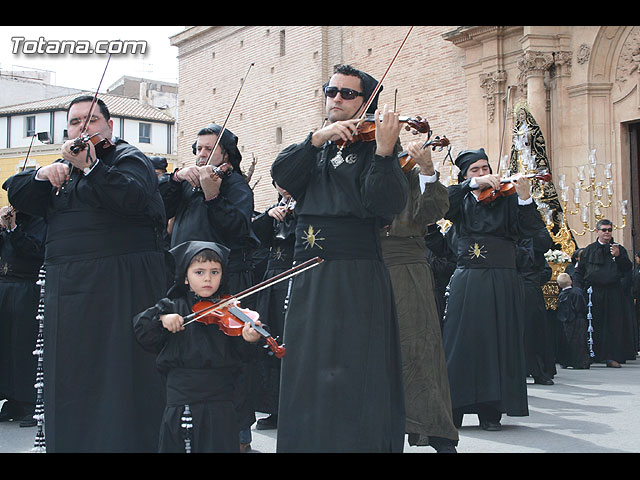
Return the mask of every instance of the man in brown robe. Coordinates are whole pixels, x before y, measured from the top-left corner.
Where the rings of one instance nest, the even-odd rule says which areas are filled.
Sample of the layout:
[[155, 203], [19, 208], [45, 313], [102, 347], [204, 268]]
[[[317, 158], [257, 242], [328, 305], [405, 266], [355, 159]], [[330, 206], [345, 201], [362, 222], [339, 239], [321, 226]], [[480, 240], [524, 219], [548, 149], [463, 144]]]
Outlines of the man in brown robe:
[[441, 219], [449, 208], [448, 189], [439, 182], [432, 162], [430, 149], [421, 149], [419, 141], [408, 144], [408, 152], [417, 164], [406, 173], [409, 186], [409, 197], [405, 207], [381, 233], [381, 244], [385, 262], [390, 272], [398, 314], [403, 365], [403, 375], [406, 417], [405, 429], [410, 446], [430, 445], [439, 452], [454, 452], [458, 441], [458, 433], [453, 421], [449, 385], [440, 327], [440, 321], [435, 297], [433, 273], [426, 258], [425, 236], [429, 225]]

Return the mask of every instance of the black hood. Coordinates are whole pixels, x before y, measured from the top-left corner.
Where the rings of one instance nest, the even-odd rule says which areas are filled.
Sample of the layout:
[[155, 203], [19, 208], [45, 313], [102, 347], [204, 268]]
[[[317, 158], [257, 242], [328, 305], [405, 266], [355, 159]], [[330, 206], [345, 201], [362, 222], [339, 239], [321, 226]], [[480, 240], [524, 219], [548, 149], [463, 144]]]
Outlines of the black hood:
[[222, 277], [219, 292], [225, 292], [224, 286], [226, 277], [225, 273], [227, 268], [228, 259], [230, 250], [226, 247], [220, 244], [214, 242], [198, 241], [188, 241], [180, 244], [169, 250], [175, 260], [175, 282], [173, 287], [169, 290], [168, 295], [171, 299], [183, 295], [187, 290], [185, 283], [186, 273], [189, 265], [194, 257], [202, 251], [208, 249], [212, 250], [218, 254], [222, 260]]
[[488, 157], [485, 152], [486, 151], [482, 148], [475, 150], [466, 150], [459, 153], [455, 161], [455, 165], [459, 168], [458, 181], [459, 183], [463, 182], [469, 166], [478, 161], [484, 159], [488, 161]]
[[[379, 82], [373, 77], [364, 71], [351, 67], [356, 74], [360, 79], [362, 84], [364, 103], [366, 104]], [[378, 102], [379, 96], [383, 89], [383, 86], [381, 85], [374, 99], [370, 105], [366, 113], [369, 114], [374, 114], [378, 106]], [[329, 84], [330, 80], [323, 84], [323, 91]]]
[[[228, 154], [228, 162], [232, 165], [233, 169], [240, 173], [240, 164], [242, 160], [242, 156], [237, 146], [238, 141], [238, 137], [229, 130], [225, 128], [222, 137], [220, 141], [220, 145], [224, 151]], [[222, 128], [221, 126], [213, 123], [211, 123], [198, 132], [198, 136], [202, 135], [211, 134], [219, 135]], [[193, 153], [196, 154], [196, 149], [197, 141], [192, 144]]]

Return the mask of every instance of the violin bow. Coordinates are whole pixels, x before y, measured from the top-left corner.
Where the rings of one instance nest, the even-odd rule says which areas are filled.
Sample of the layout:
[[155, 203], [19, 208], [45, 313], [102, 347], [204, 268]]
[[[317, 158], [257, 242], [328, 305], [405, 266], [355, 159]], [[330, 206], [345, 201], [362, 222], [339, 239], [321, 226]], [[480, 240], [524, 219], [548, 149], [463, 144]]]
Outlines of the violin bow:
[[228, 113], [222, 126], [220, 132], [212, 150], [209, 155], [207, 161], [205, 165], [209, 165], [212, 157], [219, 144], [226, 129], [227, 124], [231, 114], [236, 104], [246, 81], [246, 79], [251, 69], [254, 65], [253, 61], [249, 66], [247, 72], [243, 78], [239, 89]]
[[412, 25], [404, 38], [404, 39], [395, 54], [383, 75], [374, 89], [367, 102], [363, 106], [360, 111], [360, 123], [366, 118], [366, 113], [371, 104], [380, 90], [383, 82], [392, 66], [406, 42], [410, 34], [414, 27]]
[[105, 76], [112, 54], [113, 53], [109, 53], [106, 64], [97, 88], [92, 101], [88, 114], [86, 117], [79, 135], [78, 138], [84, 135], [87, 131], [89, 122], [93, 114], [98, 97], [98, 94]]
[[197, 312], [194, 312], [184, 317], [184, 321], [183, 326], [193, 322], [205, 316], [210, 312], [218, 308], [222, 308], [242, 299], [290, 278], [318, 265], [324, 261], [321, 257], [315, 257], [292, 268], [272, 277], [241, 292], [226, 299], [220, 301], [212, 305]]
[[[34, 142], [36, 135], [34, 134], [31, 139], [30, 145], [27, 152], [23, 165], [23, 166], [21, 171], [24, 171]], [[7, 220], [11, 218], [16, 210], [11, 205], [10, 207], [7, 211], [4, 216]]]
[[24, 171], [26, 167], [27, 162], [29, 158], [30, 153], [36, 136], [35, 133], [32, 137], [29, 148], [26, 155], [25, 160], [23, 164], [22, 171]]
[[501, 139], [499, 154], [498, 161], [498, 174], [499, 172], [502, 160], [502, 152], [506, 127], [507, 112], [509, 107], [510, 90], [513, 86], [507, 86], [507, 93], [505, 99], [504, 115], [503, 120], [503, 125]]

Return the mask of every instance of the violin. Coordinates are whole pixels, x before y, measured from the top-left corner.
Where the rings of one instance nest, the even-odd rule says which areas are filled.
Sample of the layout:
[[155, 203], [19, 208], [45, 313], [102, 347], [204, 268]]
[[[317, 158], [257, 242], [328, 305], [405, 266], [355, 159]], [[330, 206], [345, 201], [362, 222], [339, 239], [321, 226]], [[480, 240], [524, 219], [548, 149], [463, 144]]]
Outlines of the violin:
[[277, 206], [280, 207], [284, 207], [285, 209], [285, 215], [287, 215], [292, 214], [295, 208], [296, 202], [293, 198], [294, 197], [290, 197], [287, 199], [283, 197], [280, 201]]
[[12, 226], [12, 221], [14, 218], [16, 212], [15, 208], [11, 205], [9, 205], [6, 210], [1, 216], [2, 222], [5, 226], [0, 226], [0, 231], [7, 230], [7, 231], [11, 230]]
[[[258, 313], [241, 309], [238, 302], [228, 302], [235, 297], [228, 295], [223, 297], [220, 301], [216, 303], [209, 301], [201, 301], [194, 304], [192, 310], [195, 315], [194, 320], [207, 325], [216, 324], [224, 334], [231, 336], [241, 336], [245, 323], [249, 323], [266, 341], [268, 346], [273, 354], [278, 358], [284, 358], [286, 351], [283, 345], [278, 345], [277, 341], [271, 336], [267, 330], [262, 327], [255, 324], [259, 317]], [[253, 314], [258, 315], [258, 318], [252, 318]]]
[[[348, 143], [367, 142], [375, 140], [376, 131], [375, 114], [368, 114], [361, 119], [356, 132], [351, 140], [347, 141], [341, 140], [342, 139], [334, 141], [338, 146], [343, 147]], [[405, 130], [410, 131], [415, 135], [422, 133], [426, 133], [430, 131], [428, 122], [419, 116], [413, 117], [401, 117], [398, 118], [400, 123], [405, 123]]]
[[75, 138], [70, 148], [72, 153], [76, 154], [85, 149], [90, 141], [96, 148], [100, 146], [103, 150], [107, 150], [116, 145], [110, 139], [103, 137], [98, 133], [90, 135], [85, 132], [80, 134], [77, 138]]
[[[227, 176], [231, 174], [233, 170], [233, 166], [229, 163], [225, 162], [217, 166], [212, 166], [212, 171], [211, 178], [215, 178], [213, 177], [216, 176], [221, 179], [223, 179]], [[197, 187], [193, 186], [192, 191], [201, 191], [202, 189], [201, 187]], [[207, 163], [197, 166], [205, 166], [209, 164]]]
[[245, 322], [250, 323], [253, 328], [265, 338], [269, 347], [277, 358], [282, 358], [285, 353], [284, 345], [280, 347], [277, 343], [265, 329], [256, 325], [253, 319], [243, 310], [238, 307], [240, 299], [256, 293], [299, 274], [322, 263], [324, 260], [319, 257], [314, 257], [243, 291], [235, 295], [229, 296], [223, 296], [222, 300], [215, 303], [206, 301], [198, 302], [193, 306], [193, 313], [184, 317], [183, 327], [194, 321], [200, 321], [207, 324], [215, 323], [226, 334], [232, 336], [240, 336]]
[[[513, 195], [516, 191], [513, 177], [500, 180], [499, 189], [489, 188], [482, 190], [478, 196], [478, 201], [481, 203], [486, 204], [491, 202], [498, 198]], [[532, 178], [540, 180], [543, 182], [550, 182], [552, 177], [550, 173], [545, 171], [526, 175], [523, 175], [524, 178]]]
[[224, 162], [218, 166], [212, 166], [213, 173], [221, 179], [231, 174], [233, 170], [233, 166], [229, 163], [228, 162]]
[[[432, 139], [431, 136], [431, 131], [429, 130], [429, 134], [427, 139], [420, 148], [423, 149], [431, 146], [434, 152], [437, 148], [439, 151], [443, 148], [449, 145], [450, 143], [449, 139], [444, 135], [441, 137], [437, 136]], [[407, 151], [402, 151], [398, 156], [402, 170], [405, 174], [406, 173], [411, 170], [416, 165], [415, 160], [411, 157]]]

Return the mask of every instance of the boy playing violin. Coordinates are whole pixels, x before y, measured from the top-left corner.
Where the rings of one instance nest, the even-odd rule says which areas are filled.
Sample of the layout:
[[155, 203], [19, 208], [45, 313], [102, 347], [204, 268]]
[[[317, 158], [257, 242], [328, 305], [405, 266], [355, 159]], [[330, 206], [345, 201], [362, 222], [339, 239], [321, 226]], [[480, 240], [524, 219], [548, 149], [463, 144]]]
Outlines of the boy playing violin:
[[[159, 435], [159, 452], [239, 452], [239, 430], [234, 392], [234, 382], [242, 361], [251, 355], [252, 348], [247, 343], [256, 344], [261, 336], [249, 323], [245, 323], [241, 336], [228, 336], [215, 324], [209, 325], [199, 321], [184, 323], [184, 317], [192, 313], [195, 304], [202, 301], [216, 303], [226, 290], [224, 272], [229, 252], [228, 248], [213, 242], [192, 241], [183, 243], [170, 250], [176, 261], [176, 281], [165, 298], [135, 317], [133, 321], [136, 338], [143, 348], [157, 354], [157, 366], [166, 383], [167, 397]], [[246, 309], [241, 310], [260, 326], [257, 313]]]

